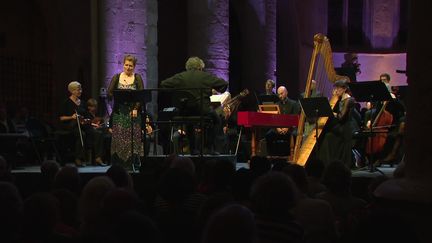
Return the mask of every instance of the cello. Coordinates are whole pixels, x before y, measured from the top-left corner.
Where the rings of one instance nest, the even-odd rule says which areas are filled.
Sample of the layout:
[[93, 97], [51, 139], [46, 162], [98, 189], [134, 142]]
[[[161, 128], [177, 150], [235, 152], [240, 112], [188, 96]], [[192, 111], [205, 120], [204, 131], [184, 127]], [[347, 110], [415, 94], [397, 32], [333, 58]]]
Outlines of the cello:
[[388, 133], [388, 130], [391, 126], [393, 122], [393, 115], [385, 109], [389, 101], [385, 101], [382, 106], [379, 112], [370, 126], [371, 134], [375, 134], [373, 136], [369, 137], [366, 146], [366, 153], [370, 155], [372, 154], [376, 154], [382, 151], [386, 142], [387, 137]]

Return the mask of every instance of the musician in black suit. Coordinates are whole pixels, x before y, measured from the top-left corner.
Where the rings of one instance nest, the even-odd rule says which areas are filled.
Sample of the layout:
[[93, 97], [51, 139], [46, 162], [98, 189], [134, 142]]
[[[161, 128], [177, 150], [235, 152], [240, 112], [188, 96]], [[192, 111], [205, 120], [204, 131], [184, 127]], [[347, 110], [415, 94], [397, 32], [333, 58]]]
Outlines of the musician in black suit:
[[[293, 131], [292, 128], [273, 128], [266, 133], [267, 151], [269, 155], [277, 154], [284, 155], [289, 155], [290, 153], [289, 149], [283, 151], [278, 151], [275, 149], [274, 142], [279, 140], [284, 141], [288, 144], [287, 148], [289, 148], [290, 140], [291, 135]], [[279, 105], [281, 115], [282, 114], [300, 114], [300, 107], [297, 101], [288, 98], [288, 92], [285, 86], [281, 86], [277, 89], [277, 93], [279, 98], [278, 106]]]
[[[215, 149], [215, 137], [217, 133], [222, 133], [221, 122], [219, 117], [211, 107], [210, 98], [213, 89], [219, 92], [223, 92], [226, 90], [228, 83], [224, 80], [204, 71], [203, 70], [205, 66], [204, 61], [197, 57], [190, 57], [187, 61], [185, 67], [186, 67], [186, 71], [177, 74], [161, 82], [161, 87], [166, 88], [174, 88], [183, 89], [188, 93], [191, 98], [188, 102], [186, 109], [187, 115], [192, 116], [200, 115], [201, 111], [205, 115], [211, 118], [213, 122], [213, 128], [207, 130], [207, 142], [206, 146], [210, 154], [215, 154], [219, 153]], [[186, 128], [186, 134], [188, 137], [190, 148], [192, 154], [198, 154], [198, 151], [195, 146], [195, 137], [193, 125], [188, 124]], [[203, 107], [199, 107], [201, 103]], [[196, 88], [202, 88], [200, 90]]]

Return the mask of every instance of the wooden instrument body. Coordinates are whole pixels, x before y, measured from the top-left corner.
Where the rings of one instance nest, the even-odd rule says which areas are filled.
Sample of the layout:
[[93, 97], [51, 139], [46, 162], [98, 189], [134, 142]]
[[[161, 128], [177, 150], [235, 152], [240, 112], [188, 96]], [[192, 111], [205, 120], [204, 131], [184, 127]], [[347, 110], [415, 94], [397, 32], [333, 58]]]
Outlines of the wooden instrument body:
[[[337, 75], [334, 68], [331, 47], [328, 38], [322, 34], [316, 34], [314, 37], [314, 47], [313, 51], [304, 94], [304, 98], [310, 98], [313, 76], [316, 76], [317, 66], [320, 64], [328, 79], [327, 83], [332, 84], [338, 80], [345, 80], [350, 81], [349, 77]], [[299, 121], [298, 129], [294, 151], [294, 156], [293, 161], [297, 164], [304, 166], [308, 159], [328, 119], [327, 117], [322, 117], [318, 119], [318, 135], [316, 138], [315, 133], [308, 134], [305, 139], [303, 139], [305, 124], [305, 115], [302, 110]], [[332, 110], [338, 99], [334, 94], [329, 100]], [[317, 60], [318, 54], [322, 56], [321, 62]], [[319, 85], [318, 81], [316, 85]]]
[[384, 103], [371, 126], [372, 126], [372, 132], [373, 136], [369, 137], [366, 146], [366, 154], [374, 154], [378, 153], [382, 151], [386, 142], [388, 133], [388, 128], [392, 125], [393, 121], [393, 115], [389, 112], [385, 110], [388, 102], [384, 102]]

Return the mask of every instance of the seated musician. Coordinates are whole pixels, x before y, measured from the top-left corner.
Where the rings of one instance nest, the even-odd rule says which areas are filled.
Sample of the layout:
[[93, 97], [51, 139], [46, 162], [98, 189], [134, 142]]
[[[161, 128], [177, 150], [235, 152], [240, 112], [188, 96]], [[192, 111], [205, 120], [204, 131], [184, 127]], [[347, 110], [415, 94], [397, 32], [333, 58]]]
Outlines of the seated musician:
[[[212, 119], [213, 127], [207, 130], [206, 148], [208, 153], [217, 154], [220, 152], [215, 151], [215, 136], [222, 128], [220, 118], [211, 107], [209, 98], [212, 93], [212, 88], [219, 92], [224, 92], [228, 85], [226, 81], [207, 72], [203, 71], [205, 64], [199, 57], [190, 57], [187, 61], [185, 67], [186, 67], [186, 71], [177, 74], [161, 82], [161, 87], [166, 88], [172, 88], [185, 89], [189, 95], [195, 100], [189, 101], [189, 105], [194, 105], [194, 107], [188, 107], [186, 115], [193, 116], [204, 114]], [[196, 141], [194, 129], [194, 124], [186, 124], [186, 135], [189, 141], [191, 154], [198, 154], [199, 152], [196, 147]], [[198, 106], [202, 103], [202, 107]], [[196, 89], [201, 88], [202, 90]]]
[[338, 97], [338, 101], [333, 110], [335, 116], [330, 118], [326, 125], [323, 139], [320, 143], [318, 149], [318, 158], [323, 161], [326, 165], [335, 160], [340, 160], [349, 168], [353, 167], [352, 162], [353, 132], [358, 130], [358, 125], [355, 116], [356, 118], [355, 100], [349, 94], [349, 88], [346, 80], [339, 80], [334, 83], [333, 95]]
[[[151, 153], [152, 154], [157, 154], [157, 150], [158, 151], [163, 149], [158, 144], [157, 137], [157, 133], [156, 133], [158, 130], [154, 121], [153, 115], [149, 112], [147, 112], [145, 121], [145, 124], [142, 125], [143, 128], [145, 127], [145, 131], [143, 130], [143, 134], [145, 133], [145, 151], [147, 155]], [[144, 140], [144, 135], [143, 138]]]
[[264, 95], [276, 95], [274, 91], [275, 87], [275, 82], [273, 80], [269, 79], [267, 81], [266, 79], [265, 86], [265, 91]]
[[[292, 128], [284, 127], [286, 128], [275, 128], [271, 129], [267, 132], [265, 136], [267, 144], [267, 151], [270, 156], [275, 154], [282, 155], [289, 155], [290, 153], [289, 147], [292, 133], [293, 132]], [[277, 90], [277, 95], [278, 93], [279, 100], [278, 104], [280, 109], [281, 114], [300, 114], [300, 108], [299, 103], [289, 98], [288, 97], [288, 92], [285, 86], [280, 86]], [[275, 151], [274, 142], [279, 140], [286, 141], [288, 146], [284, 149], [283, 153], [280, 151]]]
[[[106, 131], [104, 121], [102, 117], [97, 115], [98, 109], [98, 103], [96, 99], [91, 98], [86, 102], [87, 110], [84, 116], [84, 120], [83, 129], [86, 135], [86, 144], [87, 152], [93, 151], [94, 155], [94, 164], [96, 165], [105, 166], [103, 159], [105, 153], [104, 142], [104, 136]], [[87, 156], [87, 160], [92, 160], [91, 156]]]
[[[405, 123], [405, 109], [399, 98], [395, 95], [398, 93], [393, 91], [390, 85], [390, 75], [386, 73], [380, 74], [380, 80], [385, 84], [391, 95], [392, 99], [384, 103], [382, 102], [376, 102], [369, 104], [372, 108], [366, 112], [364, 120], [366, 125], [366, 129], [370, 129], [371, 126], [376, 127], [380, 127], [388, 133], [384, 134], [384, 146], [379, 150], [374, 149], [373, 152], [375, 152], [374, 157], [376, 161], [375, 165], [377, 166], [383, 163], [394, 163], [398, 156], [396, 155], [401, 151], [398, 151], [400, 147]], [[391, 120], [387, 119], [383, 118], [383, 114], [391, 118]], [[383, 108], [380, 118], [378, 115]]]
[[239, 128], [237, 124], [237, 113], [241, 105], [241, 100], [249, 94], [249, 89], [245, 89], [236, 96], [231, 99], [229, 99], [224, 103], [223, 110], [223, 114], [221, 118], [223, 126], [223, 149], [224, 153], [229, 154], [235, 154], [237, 147], [237, 143], [239, 139]]

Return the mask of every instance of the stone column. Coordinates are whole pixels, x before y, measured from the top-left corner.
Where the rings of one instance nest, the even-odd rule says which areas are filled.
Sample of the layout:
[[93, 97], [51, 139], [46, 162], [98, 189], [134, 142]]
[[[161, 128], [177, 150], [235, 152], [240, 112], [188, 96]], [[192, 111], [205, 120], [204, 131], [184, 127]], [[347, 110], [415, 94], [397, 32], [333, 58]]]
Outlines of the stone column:
[[[431, 213], [430, 206], [432, 199], [432, 142], [431, 144], [432, 132], [431, 126], [432, 120], [432, 99], [430, 98], [432, 93], [432, 85], [430, 78], [432, 46], [428, 38], [425, 38], [425, 33], [430, 27], [430, 21], [427, 21], [432, 10], [432, 4], [428, 1], [411, 1], [410, 12], [411, 19], [409, 23], [409, 33], [407, 55], [407, 72], [409, 87], [407, 107], [406, 126], [404, 138], [405, 146], [405, 154], [404, 167], [398, 168], [400, 177], [385, 182], [375, 191], [375, 195], [389, 199], [396, 200], [413, 202], [428, 203], [429, 213]], [[422, 242], [431, 242], [432, 238], [432, 234], [429, 227], [425, 225], [412, 226], [415, 229], [424, 230], [429, 238]], [[425, 212], [416, 212], [416, 216], [429, 220], [431, 214], [425, 214]], [[427, 222], [416, 219], [415, 223]], [[410, 210], [416, 210], [414, 207]]]
[[[111, 79], [113, 75], [123, 70], [123, 57], [127, 54], [134, 55], [138, 60], [135, 68], [135, 72], [140, 74], [143, 78], [145, 88], [156, 88], [158, 83], [157, 46], [157, 0], [126, 0], [122, 1], [114, 0], [101, 0], [99, 8], [100, 51], [99, 55], [100, 59], [99, 66], [99, 76], [102, 81], [102, 86], [108, 87]], [[157, 95], [153, 95], [152, 102], [148, 107], [153, 113], [156, 109], [156, 103]]]
[[209, 0], [205, 1], [201, 0], [188, 0], [188, 50], [189, 56], [197, 56], [203, 59], [206, 65], [205, 69], [215, 75], [228, 81], [229, 79], [229, 0]]
[[[147, 36], [145, 44], [146, 46], [146, 52], [147, 68], [146, 72], [147, 84], [146, 88], [158, 88], [158, 38], [157, 40], [158, 32], [157, 34], [158, 9], [157, 0], [147, 0]], [[157, 104], [157, 92], [152, 92], [152, 102], [148, 104], [147, 109], [153, 114], [157, 114], [158, 109]]]
[[232, 6], [238, 18], [238, 27], [239, 35], [241, 39], [239, 43], [239, 50], [241, 74], [240, 75], [243, 88], [250, 88], [259, 92], [263, 92], [265, 87], [264, 84], [267, 79], [275, 79], [274, 72], [276, 68], [276, 0], [248, 0], [246, 1], [232, 1]]
[[377, 49], [387, 49], [391, 48], [396, 40], [398, 34], [399, 28], [400, 6], [400, 0], [364, 0], [363, 4], [363, 30], [366, 37], [370, 42], [372, 48]]

